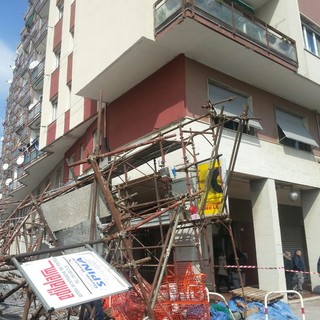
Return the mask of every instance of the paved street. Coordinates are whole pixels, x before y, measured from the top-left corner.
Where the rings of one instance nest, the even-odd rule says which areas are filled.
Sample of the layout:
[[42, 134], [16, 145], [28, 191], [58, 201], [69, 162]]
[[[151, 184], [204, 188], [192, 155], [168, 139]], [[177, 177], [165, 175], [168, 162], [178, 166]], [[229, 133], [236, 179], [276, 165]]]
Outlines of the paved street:
[[[19, 303], [18, 299], [9, 298], [7, 303], [1, 304], [0, 309], [2, 311], [2, 315], [0, 315], [0, 320], [16, 320], [21, 319], [21, 315], [23, 314], [24, 300]], [[317, 297], [307, 298], [304, 299], [305, 314], [305, 320], [320, 320], [320, 296]], [[294, 300], [289, 302], [290, 308], [294, 314], [299, 318], [297, 319], [302, 319], [300, 302], [298, 300]], [[71, 317], [71, 319], [78, 319], [78, 317]]]
[[[320, 297], [317, 297], [313, 298], [308, 298], [304, 299], [305, 317], [306, 320], [319, 320], [320, 318]], [[302, 319], [301, 312], [301, 305], [299, 301], [291, 301], [289, 304], [292, 311], [297, 315], [299, 319]]]

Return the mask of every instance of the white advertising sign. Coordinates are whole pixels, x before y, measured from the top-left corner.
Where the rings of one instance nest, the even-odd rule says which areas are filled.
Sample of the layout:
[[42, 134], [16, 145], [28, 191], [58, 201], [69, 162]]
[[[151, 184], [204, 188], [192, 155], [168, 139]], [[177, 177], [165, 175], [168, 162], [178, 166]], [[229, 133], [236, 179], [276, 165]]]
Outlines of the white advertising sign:
[[47, 310], [53, 310], [60, 309], [82, 304], [91, 301], [104, 297], [129, 290], [130, 285], [121, 275], [111, 268], [109, 264], [93, 251], [84, 251], [71, 254], [28, 262], [21, 264], [19, 268], [37, 296]]

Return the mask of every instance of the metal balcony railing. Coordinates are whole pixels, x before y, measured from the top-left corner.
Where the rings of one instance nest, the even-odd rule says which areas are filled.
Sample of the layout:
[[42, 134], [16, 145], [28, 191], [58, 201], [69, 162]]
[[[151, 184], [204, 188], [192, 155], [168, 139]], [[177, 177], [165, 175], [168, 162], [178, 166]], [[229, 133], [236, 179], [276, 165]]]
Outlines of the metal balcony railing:
[[155, 23], [155, 33], [157, 34], [166, 28], [175, 20], [181, 16], [185, 16], [188, 11], [195, 17], [200, 17], [231, 33], [239, 36], [244, 39], [277, 56], [295, 66], [299, 65], [298, 64], [296, 46], [295, 41], [276, 29], [270, 26], [258, 18], [252, 15], [246, 14], [232, 6], [222, 1], [212, 0], [167, 0], [158, 2], [155, 7], [154, 17]]

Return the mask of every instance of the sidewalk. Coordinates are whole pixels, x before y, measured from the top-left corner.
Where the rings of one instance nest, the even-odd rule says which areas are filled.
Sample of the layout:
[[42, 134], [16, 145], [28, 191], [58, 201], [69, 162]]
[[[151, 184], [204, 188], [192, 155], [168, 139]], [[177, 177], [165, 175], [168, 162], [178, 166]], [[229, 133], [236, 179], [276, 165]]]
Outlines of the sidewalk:
[[[305, 319], [308, 320], [319, 320], [320, 318], [320, 295], [311, 294], [306, 297], [303, 297], [303, 301], [305, 313]], [[291, 311], [299, 318], [297, 319], [302, 319], [300, 299], [297, 299], [288, 301]]]

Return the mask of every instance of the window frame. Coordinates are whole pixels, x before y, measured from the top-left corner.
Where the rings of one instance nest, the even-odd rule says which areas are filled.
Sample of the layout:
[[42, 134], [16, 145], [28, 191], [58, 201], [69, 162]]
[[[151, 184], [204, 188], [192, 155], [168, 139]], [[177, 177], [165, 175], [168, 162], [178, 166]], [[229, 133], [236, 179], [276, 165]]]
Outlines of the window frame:
[[56, 6], [57, 7], [58, 15], [58, 20], [59, 20], [63, 17], [64, 13], [64, 0], [62, 0], [58, 2]]
[[[316, 145], [317, 143], [311, 135], [306, 125], [307, 121], [306, 117], [300, 114], [300, 115], [295, 114], [289, 111], [276, 106], [275, 109], [275, 116], [277, 127], [277, 131], [279, 144], [286, 146], [291, 147], [297, 150], [311, 152], [313, 148], [318, 146], [306, 142], [306, 139], [310, 141], [311, 143], [313, 139]], [[285, 131], [287, 131], [281, 125], [281, 115], [288, 116], [288, 120], [286, 122], [289, 128], [295, 125], [296, 130], [295, 132], [290, 130], [293, 134], [297, 136], [301, 136], [303, 141], [296, 139], [292, 138], [292, 134], [288, 137]], [[299, 133], [299, 123], [301, 123], [301, 128], [303, 128], [305, 132], [301, 131]], [[290, 122], [290, 118], [295, 120]]]
[[[207, 83], [208, 87], [207, 91], [208, 93], [208, 100], [214, 103], [219, 101], [211, 101], [210, 88], [216, 87], [224, 91], [230, 92], [230, 97], [237, 96], [246, 100], [246, 104], [248, 107], [248, 116], [254, 117], [253, 109], [252, 104], [253, 106], [252, 96], [244, 92], [211, 79], [208, 79]], [[261, 124], [260, 126], [259, 120], [252, 120], [259, 125], [255, 125], [248, 123], [248, 125], [243, 128], [243, 133], [253, 136], [257, 136], [257, 131], [262, 129]], [[239, 122], [235, 120], [231, 120], [223, 124], [225, 128], [235, 131], [238, 129]], [[243, 106], [238, 114], [234, 114], [235, 116], [240, 115], [243, 110]], [[225, 113], [229, 114], [233, 114], [233, 112], [228, 112], [225, 107]], [[218, 111], [220, 110], [220, 107], [217, 107]]]
[[[80, 153], [79, 157], [81, 161], [82, 160], [84, 159], [84, 152], [85, 150], [83, 142], [80, 146]], [[83, 163], [81, 163], [79, 167], [79, 173], [80, 175], [83, 174]]]
[[58, 50], [54, 51], [55, 59], [55, 69], [59, 67], [60, 67], [61, 57], [61, 52], [60, 47]]
[[[305, 49], [312, 54], [320, 58], [320, 30], [316, 30], [316, 28], [311, 25], [306, 21], [302, 21], [302, 29]], [[311, 34], [312, 38], [309, 37], [308, 34]]]
[[51, 101], [51, 103], [52, 109], [51, 107], [52, 117], [52, 122], [56, 121], [57, 119], [58, 104], [58, 100], [57, 98]]

